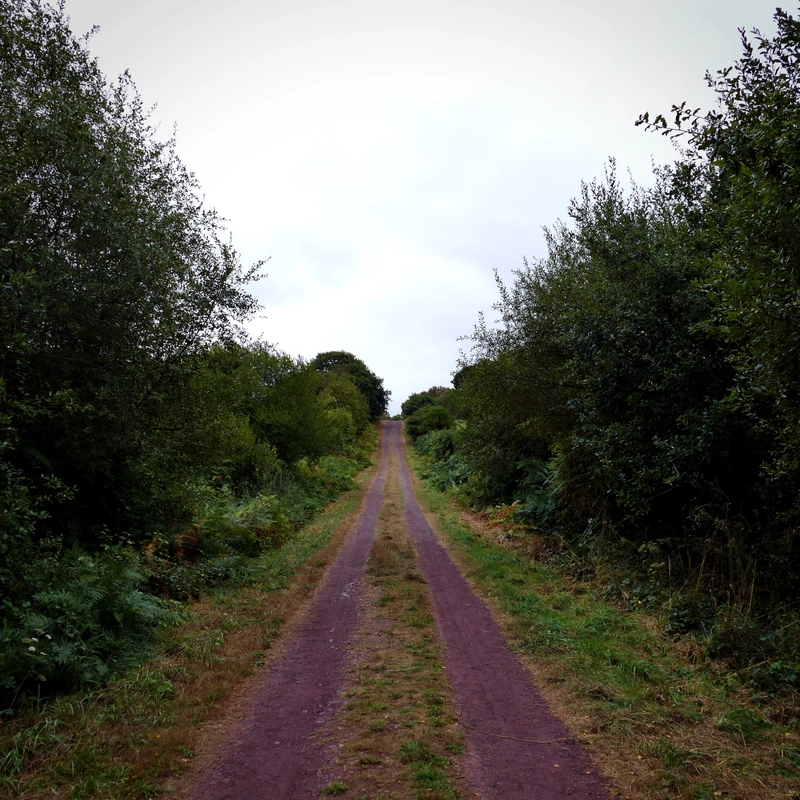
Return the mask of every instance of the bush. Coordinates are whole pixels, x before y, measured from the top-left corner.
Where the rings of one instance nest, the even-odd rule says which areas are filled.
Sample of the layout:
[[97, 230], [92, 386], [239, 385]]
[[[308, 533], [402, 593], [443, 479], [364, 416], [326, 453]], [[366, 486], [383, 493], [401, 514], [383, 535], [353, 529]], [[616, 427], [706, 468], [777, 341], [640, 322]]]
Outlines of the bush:
[[20, 605], [12, 617], [6, 618], [0, 638], [0, 691], [7, 707], [20, 689], [36, 685], [46, 694], [104, 681], [112, 671], [136, 662], [151, 653], [154, 633], [161, 625], [178, 620], [177, 614], [167, 602], [143, 591], [147, 580], [146, 571], [131, 552], [117, 548], [93, 557], [75, 549], [57, 563], [47, 582], [51, 585]]
[[415, 443], [415, 448], [417, 452], [435, 461], [441, 461], [451, 455], [456, 451], [457, 443], [457, 432], [453, 427], [432, 431], [419, 437]]
[[413, 439], [435, 430], [450, 428], [454, 422], [453, 416], [443, 407], [431, 404], [422, 407], [406, 419], [405, 424], [405, 430]]
[[402, 417], [406, 418], [411, 416], [417, 411], [425, 406], [434, 404], [434, 399], [427, 391], [410, 395], [401, 405]]

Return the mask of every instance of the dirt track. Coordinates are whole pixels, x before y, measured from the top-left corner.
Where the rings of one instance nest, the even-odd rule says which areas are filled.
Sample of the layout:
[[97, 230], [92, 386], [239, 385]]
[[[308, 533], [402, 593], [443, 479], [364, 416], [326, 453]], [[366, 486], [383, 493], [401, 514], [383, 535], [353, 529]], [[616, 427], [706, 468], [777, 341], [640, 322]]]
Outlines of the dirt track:
[[569, 732], [548, 710], [520, 663], [509, 651], [497, 625], [484, 604], [472, 591], [434, 535], [415, 498], [406, 463], [401, 460], [401, 479], [406, 501], [406, 521], [419, 555], [420, 566], [428, 581], [437, 620], [437, 628], [445, 648], [445, 665], [452, 684], [461, 721], [466, 729], [471, 768], [470, 784], [481, 797], [493, 800], [550, 800], [571, 797], [587, 800], [600, 800], [609, 797], [586, 753], [572, 742]]
[[289, 800], [319, 796], [320, 781], [319, 772], [325, 765], [326, 753], [313, 735], [327, 719], [337, 699], [343, 682], [347, 644], [356, 626], [362, 579], [380, 508], [386, 472], [388, 439], [384, 436], [378, 473], [368, 493], [353, 532], [341, 551], [316, 597], [312, 610], [299, 626], [293, 639], [269, 672], [263, 684], [254, 691], [244, 718], [226, 740], [213, 766], [200, 776], [195, 797], [200, 800]]
[[196, 800], [297, 800], [319, 796], [330, 752], [315, 737], [334, 712], [343, 685], [348, 644], [358, 624], [358, 607], [366, 562], [378, 519], [389, 456], [393, 451], [399, 459], [407, 525], [418, 551], [420, 566], [427, 578], [435, 611], [437, 628], [445, 649], [445, 664], [455, 695], [456, 708], [467, 731], [468, 777], [472, 795], [487, 800], [558, 800], [565, 798], [601, 800], [609, 796], [584, 750], [571, 743], [565, 727], [549, 713], [519, 662], [508, 650], [498, 628], [482, 601], [475, 596], [433, 533], [417, 504], [402, 453], [400, 422], [388, 422], [384, 428], [379, 469], [351, 535], [341, 551], [307, 615], [261, 685], [251, 694], [243, 720], [233, 728], [214, 761], [195, 781]]

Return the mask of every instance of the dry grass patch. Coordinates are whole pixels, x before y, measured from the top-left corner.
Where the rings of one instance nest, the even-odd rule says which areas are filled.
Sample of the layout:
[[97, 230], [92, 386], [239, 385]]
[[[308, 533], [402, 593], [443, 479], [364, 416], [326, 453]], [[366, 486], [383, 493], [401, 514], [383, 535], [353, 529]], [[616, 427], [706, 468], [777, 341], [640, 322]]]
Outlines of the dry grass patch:
[[343, 543], [357, 515], [374, 469], [369, 470], [360, 477], [360, 488], [344, 494], [312, 523], [281, 547], [263, 555], [255, 584], [245, 589], [222, 589], [191, 605], [185, 623], [165, 633], [161, 654], [105, 687], [92, 692], [61, 697], [38, 707], [23, 708], [16, 718], [0, 723], [0, 796], [30, 799], [61, 797], [110, 800], [148, 797], [180, 788], [179, 776], [188, 769], [197, 756], [212, 749], [235, 716], [242, 698], [301, 613]]
[[795, 697], [771, 698], [749, 694], [733, 674], [700, 658], [697, 649], [671, 641], [652, 617], [619, 608], [595, 598], [595, 586], [565, 579], [554, 570], [530, 557], [521, 532], [483, 516], [472, 519], [448, 496], [435, 491], [423, 481], [415, 480], [418, 497], [430, 512], [428, 517], [475, 590], [488, 601], [511, 646], [520, 656], [554, 712], [591, 751], [596, 762], [621, 795], [636, 800], [709, 800], [726, 797], [730, 800], [800, 800], [800, 714]]
[[344, 704], [333, 724], [330, 739], [339, 747], [335, 781], [325, 789], [351, 799], [428, 798], [432, 800], [453, 800], [461, 796], [456, 757], [464, 751], [461, 731], [452, 708], [451, 690], [442, 665], [442, 658], [426, 583], [416, 564], [415, 553], [405, 529], [396, 463], [391, 464], [387, 480], [387, 488], [376, 537], [368, 562], [368, 573], [359, 625], [350, 658]]

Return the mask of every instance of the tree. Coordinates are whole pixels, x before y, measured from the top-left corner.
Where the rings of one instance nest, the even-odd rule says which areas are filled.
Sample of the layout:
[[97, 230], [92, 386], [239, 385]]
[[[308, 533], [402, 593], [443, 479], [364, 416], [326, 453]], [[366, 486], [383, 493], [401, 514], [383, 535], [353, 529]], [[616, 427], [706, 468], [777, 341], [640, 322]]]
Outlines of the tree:
[[369, 424], [369, 408], [365, 397], [358, 389], [348, 374], [340, 373], [329, 377], [322, 393], [323, 402], [327, 403], [336, 408], [345, 410], [349, 413], [356, 434], [363, 432]]
[[441, 430], [451, 427], [454, 422], [453, 416], [444, 407], [433, 404], [427, 404], [419, 407], [414, 413], [407, 417], [404, 428], [413, 439], [435, 430]]
[[419, 409], [426, 405], [430, 405], [434, 403], [434, 399], [429, 392], [412, 393], [401, 405], [402, 416], [407, 417], [412, 415]]
[[[0, 575], [0, 581], [13, 581], [13, 565], [32, 542], [46, 536], [96, 543], [110, 530], [164, 521], [176, 508], [164, 498], [205, 448], [189, 384], [199, 359], [212, 342], [235, 339], [257, 303], [245, 290], [257, 267], [243, 270], [216, 214], [203, 207], [195, 179], [178, 160], [172, 141], [158, 142], [128, 75], [109, 86], [83, 43], [73, 37], [63, 10], [32, 0], [0, 0], [0, 342], [0, 424], [5, 428], [0, 453], [0, 491], [4, 496], [0, 561], [12, 570]], [[131, 496], [148, 499], [145, 517], [131, 515]]]
[[377, 420], [385, 413], [392, 393], [384, 388], [382, 379], [369, 370], [365, 363], [350, 353], [342, 351], [329, 351], [317, 355], [310, 363], [312, 367], [324, 375], [344, 373], [348, 375], [367, 401], [371, 421]]
[[706, 230], [697, 227], [691, 204], [679, 192], [670, 172], [661, 177], [654, 190], [623, 192], [611, 167], [604, 180], [586, 184], [570, 209], [571, 225], [560, 224], [548, 233], [548, 257], [517, 272], [512, 287], [500, 286], [501, 327], [476, 326], [472, 363], [459, 390], [468, 423], [462, 438], [464, 454], [497, 491], [508, 496], [547, 460], [552, 459], [551, 481], [560, 488], [565, 516], [583, 531], [590, 520], [639, 540], [668, 537], [687, 528], [694, 508], [713, 508], [717, 519], [754, 510], [755, 500], [752, 486], [759, 447], [741, 417], [723, 404], [732, 381], [728, 347], [702, 328], [712, 306], [698, 282], [705, 280], [710, 244]]
[[703, 327], [730, 347], [736, 378], [726, 399], [729, 406], [748, 417], [764, 446], [762, 492], [781, 524], [796, 525], [800, 518], [800, 308], [800, 216], [800, 22], [779, 9], [775, 12], [776, 34], [771, 39], [754, 30], [751, 38], [741, 29], [743, 56], [733, 65], [705, 78], [717, 96], [718, 108], [704, 114], [683, 104], [673, 107], [673, 122], [658, 114], [651, 124], [649, 114], [642, 115], [637, 123], [681, 139], [687, 144], [682, 156], [699, 177], [697, 182], [703, 193], [703, 207], [715, 245], [704, 286], [714, 307]]

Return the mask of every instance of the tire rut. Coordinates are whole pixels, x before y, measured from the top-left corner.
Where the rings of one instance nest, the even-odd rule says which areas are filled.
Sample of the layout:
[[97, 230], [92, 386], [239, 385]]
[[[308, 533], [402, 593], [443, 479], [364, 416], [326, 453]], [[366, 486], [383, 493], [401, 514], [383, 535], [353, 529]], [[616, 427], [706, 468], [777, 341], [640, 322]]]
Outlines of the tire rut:
[[574, 743], [564, 724], [552, 715], [521, 664], [510, 651], [500, 630], [486, 606], [471, 589], [434, 533], [417, 502], [404, 454], [398, 423], [388, 423], [384, 435], [391, 448], [399, 448], [400, 476], [405, 498], [405, 514], [408, 528], [418, 552], [420, 566], [426, 577], [431, 594], [439, 635], [444, 646], [446, 668], [454, 691], [456, 707], [466, 732], [467, 746], [470, 755], [468, 781], [478, 796], [491, 800], [561, 800], [566, 797], [587, 800], [605, 800], [611, 796], [586, 751]]
[[390, 455], [396, 455], [404, 498], [404, 518], [430, 591], [438, 635], [443, 645], [445, 667], [453, 690], [456, 710], [465, 731], [468, 752], [466, 780], [472, 796], [492, 800], [607, 800], [611, 795], [585, 750], [573, 742], [565, 726], [549, 711], [521, 663], [513, 656], [487, 607], [471, 589], [432, 530], [416, 500], [401, 437], [401, 423], [390, 421], [384, 425], [378, 471], [352, 532], [335, 561], [310, 610], [260, 686], [253, 691], [245, 717], [231, 730], [213, 763], [196, 778], [193, 800], [302, 800], [318, 796], [333, 766], [331, 745], [322, 741], [341, 705], [349, 647], [358, 626], [366, 562], [376, 532]]
[[197, 800], [285, 800], [318, 796], [327, 759], [326, 749], [315, 736], [335, 710], [344, 679], [347, 646], [356, 627], [365, 566], [376, 528], [387, 470], [388, 440], [382, 437], [379, 469], [366, 497], [353, 531], [341, 550], [314, 600], [310, 611], [270, 670], [262, 685], [253, 691], [245, 718], [236, 725], [221, 746], [215, 763], [200, 774], [193, 797]]

